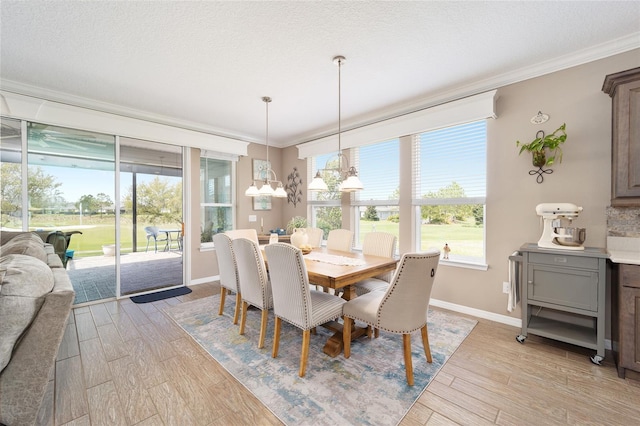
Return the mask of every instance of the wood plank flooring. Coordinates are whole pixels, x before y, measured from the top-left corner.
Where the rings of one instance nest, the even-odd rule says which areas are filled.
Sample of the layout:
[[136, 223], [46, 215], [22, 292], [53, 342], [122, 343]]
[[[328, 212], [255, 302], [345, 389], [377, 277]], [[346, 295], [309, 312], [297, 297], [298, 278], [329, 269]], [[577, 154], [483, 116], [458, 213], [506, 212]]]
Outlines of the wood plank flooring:
[[[219, 286], [214, 283], [194, 286], [191, 294], [148, 304], [136, 305], [128, 299], [73, 309], [39, 417], [39, 425], [281, 425], [279, 420], [162, 312], [162, 308], [219, 293]], [[402, 421], [400, 425], [570, 425], [579, 424], [640, 425], [640, 377], [629, 371], [626, 380], [619, 380], [610, 355], [602, 366], [595, 366], [588, 361], [590, 351], [533, 336], [520, 345], [515, 339], [519, 329], [480, 319], [478, 325], [446, 364]]]

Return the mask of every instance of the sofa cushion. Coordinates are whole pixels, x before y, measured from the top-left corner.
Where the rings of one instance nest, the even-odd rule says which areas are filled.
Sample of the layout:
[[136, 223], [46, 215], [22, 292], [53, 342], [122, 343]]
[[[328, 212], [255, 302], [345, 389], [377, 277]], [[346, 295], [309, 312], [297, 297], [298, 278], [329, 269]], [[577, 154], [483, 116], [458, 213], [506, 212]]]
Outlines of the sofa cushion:
[[29, 232], [26, 232], [16, 236], [0, 247], [0, 256], [6, 256], [12, 254], [19, 254], [32, 256], [46, 263], [47, 261], [47, 255], [45, 251], [43, 240], [37, 235]]
[[54, 282], [53, 273], [45, 263], [35, 257], [19, 254], [11, 254], [0, 258], [0, 372], [5, 368], [11, 357], [14, 347], [37, 314], [44, 302], [45, 296], [53, 290]]

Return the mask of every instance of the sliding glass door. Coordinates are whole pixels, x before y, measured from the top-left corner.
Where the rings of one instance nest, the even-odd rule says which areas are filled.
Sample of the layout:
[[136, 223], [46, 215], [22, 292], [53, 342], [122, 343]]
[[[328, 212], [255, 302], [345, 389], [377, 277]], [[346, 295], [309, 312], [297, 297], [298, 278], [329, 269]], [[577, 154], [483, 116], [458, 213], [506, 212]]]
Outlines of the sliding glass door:
[[57, 231], [65, 236], [69, 245], [58, 254], [65, 265], [76, 292], [75, 304], [183, 285], [182, 147], [54, 126], [2, 118], [2, 140], [0, 169], [2, 173], [2, 199], [1, 222], [2, 230], [35, 230], [46, 242]]
[[69, 238], [66, 252], [60, 254], [65, 263], [76, 294], [75, 304], [116, 297], [116, 261], [108, 248], [116, 243], [115, 196], [115, 136], [33, 123], [27, 125], [27, 177], [29, 182], [28, 197], [28, 229], [40, 233], [46, 240], [51, 232], [61, 231]]
[[120, 234], [121, 294], [126, 295], [154, 290], [161, 288], [183, 285], [183, 269], [182, 224], [183, 220], [182, 203], [182, 149], [176, 146], [120, 137], [120, 186], [122, 205], [120, 217]]

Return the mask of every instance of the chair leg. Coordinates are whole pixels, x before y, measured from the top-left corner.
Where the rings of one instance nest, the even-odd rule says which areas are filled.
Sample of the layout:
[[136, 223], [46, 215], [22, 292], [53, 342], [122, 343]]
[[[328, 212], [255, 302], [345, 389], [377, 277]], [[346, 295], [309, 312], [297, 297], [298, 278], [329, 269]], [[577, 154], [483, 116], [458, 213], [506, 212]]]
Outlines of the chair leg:
[[242, 302], [241, 297], [241, 293], [237, 291], [236, 296], [235, 308], [234, 313], [233, 324], [237, 324], [238, 322], [241, 306]]
[[351, 318], [344, 316], [343, 334], [343, 338], [344, 354], [345, 358], [349, 358], [350, 356], [351, 331], [353, 321]]
[[308, 358], [309, 349], [310, 341], [310, 330], [306, 329], [308, 330], [303, 330], [303, 334], [302, 347], [299, 374], [300, 377], [304, 377], [306, 369]]
[[145, 252], [148, 252], [149, 242], [150, 242], [148, 237], [147, 239], [147, 244]]
[[226, 288], [222, 287], [221, 286], [220, 297], [219, 316], [223, 314], [225, 301], [227, 290]]
[[260, 332], [258, 348], [261, 349], [264, 347], [264, 343], [267, 329], [268, 316], [268, 312], [267, 308], [262, 310], [261, 328]]
[[281, 325], [281, 320], [280, 318], [276, 316], [275, 318], [274, 337], [272, 349], [272, 358], [276, 358], [278, 354], [279, 346], [280, 335]]
[[428, 336], [428, 329], [426, 323], [425, 325], [421, 330], [423, 344], [426, 357], [428, 363], [432, 363], [432, 358]]
[[248, 303], [243, 301], [242, 304], [242, 315], [240, 325], [239, 333], [240, 335], [244, 335], [245, 331], [246, 317], [248, 307]]
[[408, 385], [412, 386], [414, 385], [413, 374], [412, 362], [411, 353], [411, 338], [410, 334], [403, 334], [403, 346], [404, 356], [406, 375]]

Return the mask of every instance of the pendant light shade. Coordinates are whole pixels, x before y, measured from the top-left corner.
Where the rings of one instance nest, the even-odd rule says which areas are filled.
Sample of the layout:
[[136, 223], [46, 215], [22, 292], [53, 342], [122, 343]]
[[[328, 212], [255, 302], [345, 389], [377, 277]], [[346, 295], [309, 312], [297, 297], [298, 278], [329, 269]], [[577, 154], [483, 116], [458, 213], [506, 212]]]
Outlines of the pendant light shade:
[[[332, 61], [338, 66], [338, 155], [338, 167], [328, 167], [329, 162], [335, 157], [330, 158], [325, 165], [325, 169], [319, 169], [314, 178], [307, 188], [311, 191], [328, 191], [328, 187], [321, 174], [320, 171], [337, 172], [340, 176], [341, 182], [338, 187], [339, 192], [355, 192], [363, 189], [363, 184], [357, 176], [357, 170], [354, 166], [349, 167], [349, 161], [347, 156], [342, 153], [341, 146], [341, 67], [344, 63], [346, 59], [342, 56], [335, 56]], [[343, 169], [343, 161], [347, 167]]]
[[[266, 136], [265, 136], [267, 156], [267, 168], [265, 171], [265, 176], [261, 187], [258, 189], [255, 180], [252, 184], [245, 192], [245, 196], [253, 197], [264, 196], [269, 196], [279, 198], [286, 198], [288, 195], [284, 189], [281, 181], [277, 180], [277, 176], [270, 166], [269, 159], [268, 125], [268, 105], [273, 100], [269, 97], [263, 97], [262, 99], [266, 106]], [[271, 185], [272, 183], [276, 183], [278, 185], [275, 191]], [[273, 175], [273, 181], [271, 178]]]

